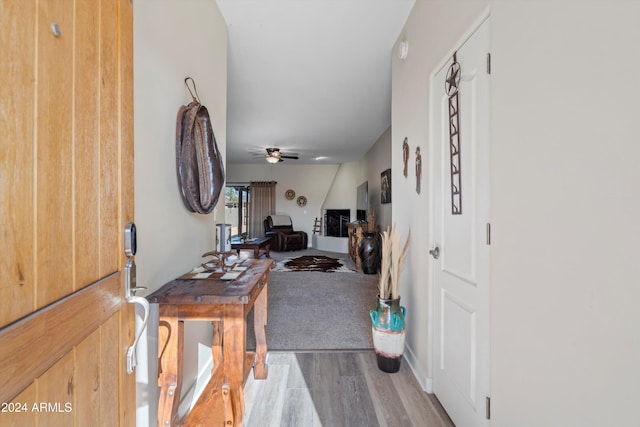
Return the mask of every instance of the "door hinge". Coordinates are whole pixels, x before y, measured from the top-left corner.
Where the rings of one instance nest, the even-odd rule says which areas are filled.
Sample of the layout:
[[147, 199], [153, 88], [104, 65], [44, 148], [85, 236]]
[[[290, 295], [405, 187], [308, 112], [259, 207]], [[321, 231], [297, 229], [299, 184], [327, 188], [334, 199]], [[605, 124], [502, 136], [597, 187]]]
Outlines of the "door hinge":
[[491, 245], [491, 225], [492, 224], [488, 223], [486, 225], [486, 245]]
[[491, 398], [487, 396], [486, 399], [486, 419], [489, 420], [491, 419]]
[[487, 53], [486, 62], [486, 70], [487, 74], [491, 74], [491, 54], [489, 53]]

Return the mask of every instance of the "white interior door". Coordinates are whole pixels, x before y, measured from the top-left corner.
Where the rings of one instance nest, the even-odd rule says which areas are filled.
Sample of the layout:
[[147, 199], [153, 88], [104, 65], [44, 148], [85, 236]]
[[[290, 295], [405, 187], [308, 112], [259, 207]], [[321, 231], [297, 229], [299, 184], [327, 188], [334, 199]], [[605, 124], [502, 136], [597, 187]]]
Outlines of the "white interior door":
[[[489, 76], [487, 68], [487, 57], [490, 45], [490, 23], [488, 18], [473, 34], [457, 52], [457, 61], [460, 65], [461, 78], [458, 87], [459, 109], [459, 159], [460, 181], [454, 176], [454, 184], [460, 187], [460, 198], [452, 197], [449, 115], [449, 99], [445, 90], [445, 82], [451, 61], [445, 65], [432, 82], [433, 130], [433, 210], [432, 214], [433, 248], [439, 248], [437, 254], [432, 250], [432, 265], [434, 273], [434, 391], [456, 425], [465, 427], [489, 425], [486, 410], [490, 387], [489, 380], [490, 327], [489, 322], [489, 248], [487, 238], [489, 215], [489, 162], [490, 158], [489, 123]], [[452, 199], [459, 204], [460, 214], [452, 214]]]

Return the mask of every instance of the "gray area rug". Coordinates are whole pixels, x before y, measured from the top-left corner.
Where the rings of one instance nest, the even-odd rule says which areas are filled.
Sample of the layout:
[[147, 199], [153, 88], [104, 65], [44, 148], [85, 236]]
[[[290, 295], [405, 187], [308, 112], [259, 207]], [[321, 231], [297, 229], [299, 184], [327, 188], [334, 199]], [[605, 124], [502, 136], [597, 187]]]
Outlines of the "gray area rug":
[[[375, 307], [377, 291], [377, 275], [364, 275], [361, 271], [352, 274], [342, 274], [319, 272], [270, 272], [269, 279], [268, 321], [267, 330], [268, 347], [270, 351], [360, 350], [373, 348], [369, 310]], [[309, 250], [284, 253], [271, 253], [275, 261], [305, 255], [324, 255], [340, 259], [348, 267], [355, 269], [352, 260], [348, 259], [346, 254], [342, 254], [309, 249]], [[248, 319], [247, 346], [250, 350], [255, 348], [255, 340], [253, 326], [253, 317], [251, 313]]]

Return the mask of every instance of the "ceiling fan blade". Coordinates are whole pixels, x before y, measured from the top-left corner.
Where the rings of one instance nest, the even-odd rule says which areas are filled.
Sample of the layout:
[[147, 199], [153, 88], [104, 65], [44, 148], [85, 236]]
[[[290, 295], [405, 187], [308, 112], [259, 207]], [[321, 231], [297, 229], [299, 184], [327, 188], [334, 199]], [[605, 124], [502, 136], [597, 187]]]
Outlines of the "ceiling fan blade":
[[295, 156], [293, 155], [280, 155], [280, 158], [287, 159], [299, 159], [299, 158], [296, 154]]

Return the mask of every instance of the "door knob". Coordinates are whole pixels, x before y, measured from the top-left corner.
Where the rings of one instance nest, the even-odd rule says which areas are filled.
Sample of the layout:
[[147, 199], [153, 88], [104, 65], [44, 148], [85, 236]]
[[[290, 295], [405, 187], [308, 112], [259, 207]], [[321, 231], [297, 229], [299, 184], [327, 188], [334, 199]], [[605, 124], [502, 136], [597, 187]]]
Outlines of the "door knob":
[[440, 254], [439, 253], [439, 247], [437, 246], [433, 249], [429, 250], [429, 254], [435, 259], [438, 259]]
[[128, 348], [127, 355], [127, 373], [129, 374], [133, 373], [134, 369], [137, 365], [136, 347], [147, 325], [149, 317], [150, 309], [148, 301], [144, 297], [134, 296], [134, 294], [137, 290], [146, 289], [145, 287], [136, 287], [136, 267], [133, 258], [128, 258], [124, 270], [125, 296], [128, 303], [141, 305], [144, 311], [142, 325], [138, 333], [136, 332], [133, 344]]

